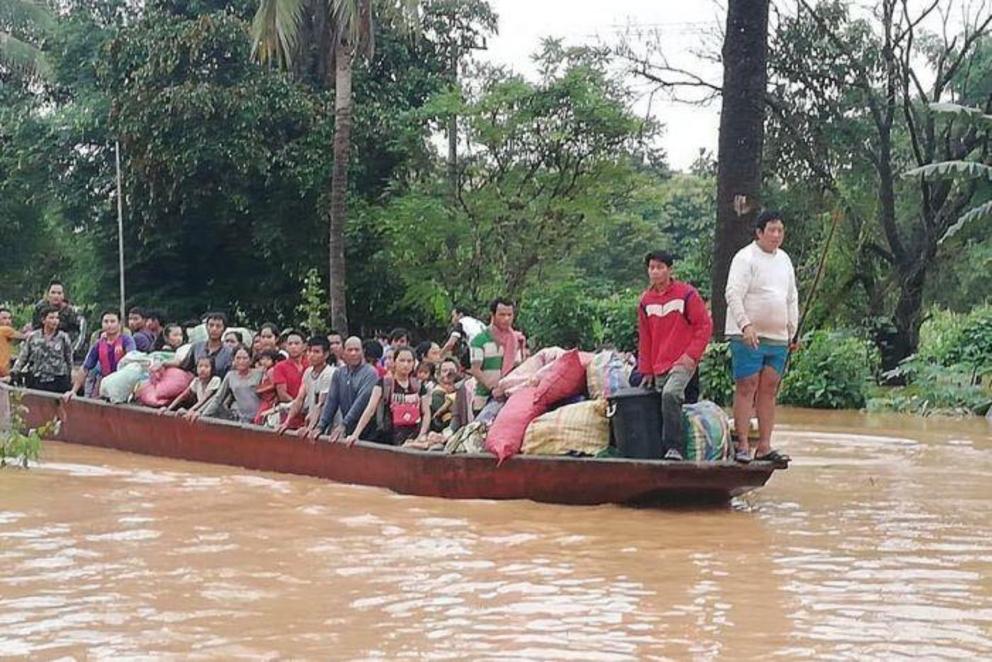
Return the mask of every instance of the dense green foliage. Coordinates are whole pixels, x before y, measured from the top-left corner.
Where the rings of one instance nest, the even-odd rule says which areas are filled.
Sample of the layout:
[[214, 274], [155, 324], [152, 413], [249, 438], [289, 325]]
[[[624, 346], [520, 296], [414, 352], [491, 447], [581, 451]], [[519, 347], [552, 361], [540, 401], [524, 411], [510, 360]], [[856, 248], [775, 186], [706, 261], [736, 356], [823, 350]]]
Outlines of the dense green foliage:
[[536, 292], [527, 299], [527, 304], [521, 311], [518, 325], [528, 331], [530, 338], [536, 346], [580, 347], [586, 349], [597, 349], [601, 347], [611, 347], [623, 351], [636, 351], [637, 300], [640, 292], [628, 291], [597, 297], [575, 281], [564, 281]]
[[794, 352], [790, 358], [789, 369], [783, 381], [779, 400], [786, 404], [828, 409], [851, 408], [860, 408], [864, 406], [870, 384], [878, 365], [878, 353], [869, 342], [844, 332], [815, 331], [809, 334], [803, 339], [801, 351]]
[[903, 362], [894, 371], [907, 385], [881, 391], [868, 405], [873, 410], [888, 409], [922, 414], [945, 413], [984, 414], [992, 404], [992, 306], [984, 305], [965, 315], [944, 310], [933, 310], [921, 329], [921, 351]]

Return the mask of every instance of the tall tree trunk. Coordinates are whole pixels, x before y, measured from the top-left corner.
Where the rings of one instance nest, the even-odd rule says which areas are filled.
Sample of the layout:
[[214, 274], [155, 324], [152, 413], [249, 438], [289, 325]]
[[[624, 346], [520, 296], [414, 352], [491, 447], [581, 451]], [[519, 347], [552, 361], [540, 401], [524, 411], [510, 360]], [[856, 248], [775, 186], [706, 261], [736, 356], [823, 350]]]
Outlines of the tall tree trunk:
[[900, 361], [915, 353], [918, 345], [920, 328], [923, 312], [923, 297], [927, 271], [923, 263], [911, 266], [908, 270], [898, 269], [905, 275], [901, 279], [900, 291], [893, 317], [895, 329], [892, 345], [892, 353], [890, 357], [883, 356], [883, 369], [890, 370], [896, 367]]
[[[752, 235], [751, 227], [760, 206], [761, 170], [765, 112], [764, 100], [767, 82], [768, 0], [729, 0], [725, 37], [722, 54], [724, 67], [722, 102], [718, 147], [717, 198], [717, 218], [713, 255], [712, 286], [712, 311], [716, 336], [723, 338], [726, 310], [725, 289], [731, 260], [738, 249], [747, 244]], [[734, 205], [737, 196], [745, 196], [744, 204]]]
[[334, 159], [331, 178], [331, 193], [329, 217], [329, 299], [332, 328], [343, 334], [347, 334], [348, 324], [346, 305], [346, 291], [345, 229], [347, 211], [348, 169], [352, 120], [352, 69], [354, 53], [350, 48], [340, 48], [337, 54], [335, 76], [335, 121], [333, 145], [333, 155]]

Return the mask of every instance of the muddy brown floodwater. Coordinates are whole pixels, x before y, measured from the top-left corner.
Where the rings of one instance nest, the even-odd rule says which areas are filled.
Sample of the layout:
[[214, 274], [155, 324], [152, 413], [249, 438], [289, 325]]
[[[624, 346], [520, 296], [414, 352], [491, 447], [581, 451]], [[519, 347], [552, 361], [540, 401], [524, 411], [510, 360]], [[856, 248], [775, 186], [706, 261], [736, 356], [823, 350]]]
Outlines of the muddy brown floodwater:
[[960, 421], [792, 410], [784, 413], [776, 444], [795, 458], [791, 469], [775, 474], [767, 487], [724, 508], [674, 511], [605, 507], [569, 507], [520, 502], [453, 501], [401, 496], [382, 490], [142, 456], [47, 442], [40, 467], [0, 472], [0, 656], [91, 659], [120, 658], [500, 659], [577, 660], [800, 658], [992, 658], [992, 428], [983, 420]]

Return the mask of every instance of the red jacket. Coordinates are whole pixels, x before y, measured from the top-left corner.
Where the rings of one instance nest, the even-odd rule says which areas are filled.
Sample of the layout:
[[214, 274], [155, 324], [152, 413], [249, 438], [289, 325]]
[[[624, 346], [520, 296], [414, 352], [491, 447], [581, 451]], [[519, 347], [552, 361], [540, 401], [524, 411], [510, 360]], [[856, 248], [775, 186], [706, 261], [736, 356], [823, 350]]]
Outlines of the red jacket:
[[686, 283], [673, 280], [663, 293], [648, 288], [641, 297], [638, 308], [638, 332], [639, 338], [638, 371], [645, 375], [662, 375], [670, 371], [680, 357], [687, 355], [698, 364], [712, 335], [712, 321], [704, 302], [694, 287]]

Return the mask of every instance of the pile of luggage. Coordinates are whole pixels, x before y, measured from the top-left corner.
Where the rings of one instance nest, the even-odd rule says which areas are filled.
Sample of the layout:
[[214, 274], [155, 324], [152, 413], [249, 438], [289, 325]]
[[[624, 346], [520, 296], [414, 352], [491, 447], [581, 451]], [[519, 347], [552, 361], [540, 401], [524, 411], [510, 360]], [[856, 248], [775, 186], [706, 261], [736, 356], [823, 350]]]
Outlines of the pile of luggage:
[[[447, 452], [490, 452], [502, 461], [518, 453], [534, 455], [613, 456], [661, 459], [660, 393], [629, 386], [631, 369], [622, 356], [613, 350], [591, 353], [554, 347], [541, 350], [500, 381], [501, 390], [508, 396], [505, 401], [491, 401], [473, 423], [460, 430], [449, 440], [446, 448]], [[683, 406], [684, 458], [693, 461], [718, 461], [726, 459], [730, 446], [729, 419], [721, 408], [712, 402], [702, 401]]]

